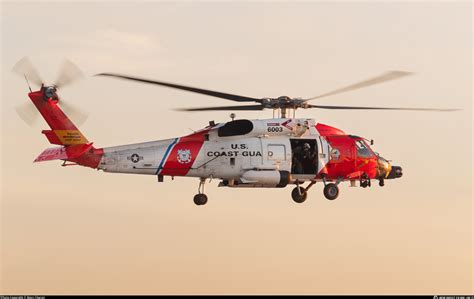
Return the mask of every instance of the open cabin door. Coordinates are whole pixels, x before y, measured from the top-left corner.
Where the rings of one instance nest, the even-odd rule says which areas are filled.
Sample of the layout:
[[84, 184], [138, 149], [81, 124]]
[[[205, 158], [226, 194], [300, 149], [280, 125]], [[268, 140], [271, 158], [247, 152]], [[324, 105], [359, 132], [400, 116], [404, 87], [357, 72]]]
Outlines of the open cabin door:
[[308, 175], [315, 176], [318, 171], [318, 162], [319, 158], [318, 149], [318, 144], [315, 139], [304, 139], [296, 138], [290, 139], [291, 147], [291, 175]]

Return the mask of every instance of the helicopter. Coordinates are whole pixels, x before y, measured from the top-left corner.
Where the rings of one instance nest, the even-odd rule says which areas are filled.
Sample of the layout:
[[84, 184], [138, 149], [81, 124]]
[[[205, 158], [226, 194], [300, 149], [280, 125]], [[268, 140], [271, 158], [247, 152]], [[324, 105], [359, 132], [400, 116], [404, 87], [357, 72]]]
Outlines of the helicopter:
[[[241, 103], [253, 103], [246, 105], [189, 108], [177, 110], [184, 111], [249, 111], [273, 109], [273, 117], [266, 119], [237, 119], [233, 112], [230, 121], [219, 123], [211, 121], [203, 128], [190, 134], [175, 138], [101, 148], [96, 148], [81, 132], [61, 108], [70, 107], [59, 98], [57, 90], [83, 75], [72, 63], [67, 62], [55, 84], [45, 85], [28, 59], [24, 57], [14, 68], [15, 72], [25, 77], [29, 87], [28, 97], [51, 129], [41, 131], [50, 143], [57, 146], [45, 149], [33, 162], [38, 162], [58, 160], [63, 161], [62, 166], [79, 165], [111, 173], [139, 174], [156, 176], [159, 183], [164, 182], [165, 177], [193, 177], [199, 180], [198, 190], [192, 199], [196, 205], [206, 205], [208, 198], [204, 191], [205, 183], [214, 179], [219, 179], [218, 187], [239, 188], [283, 188], [289, 185], [295, 185], [290, 195], [295, 203], [304, 203], [311, 187], [318, 182], [324, 183], [323, 194], [327, 200], [338, 199], [340, 182], [350, 182], [350, 186], [370, 187], [375, 180], [382, 188], [387, 180], [402, 178], [402, 167], [394, 165], [371, 148], [373, 141], [354, 135], [348, 134], [337, 128], [318, 122], [311, 118], [295, 118], [296, 109], [379, 110], [453, 111], [458, 109], [409, 108], [311, 105], [310, 101], [405, 77], [412, 73], [401, 71], [389, 71], [381, 75], [317, 96], [305, 99], [282, 96], [275, 98], [256, 98], [114, 73], [100, 73], [95, 76], [120, 79], [161, 86], [210, 96]], [[40, 90], [32, 91], [29, 80], [39, 85]]]

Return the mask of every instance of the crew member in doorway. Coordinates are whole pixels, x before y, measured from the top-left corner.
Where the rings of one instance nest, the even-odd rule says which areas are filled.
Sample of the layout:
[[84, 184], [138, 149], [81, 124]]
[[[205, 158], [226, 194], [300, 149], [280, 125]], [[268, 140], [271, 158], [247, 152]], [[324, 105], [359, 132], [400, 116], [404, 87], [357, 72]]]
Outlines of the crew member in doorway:
[[302, 145], [300, 144], [299, 144], [294, 148], [293, 152], [292, 163], [292, 173], [297, 174], [303, 174], [304, 169], [303, 168], [303, 164], [302, 164], [304, 157], [304, 150]]
[[302, 161], [304, 173], [307, 174], [311, 174], [315, 173], [315, 166], [316, 154], [314, 149], [311, 149], [311, 147], [309, 143], [305, 143], [303, 146], [303, 157]]
[[302, 144], [298, 144], [293, 151], [292, 166], [292, 173], [297, 174], [315, 174], [315, 164], [316, 154], [309, 143], [307, 142]]

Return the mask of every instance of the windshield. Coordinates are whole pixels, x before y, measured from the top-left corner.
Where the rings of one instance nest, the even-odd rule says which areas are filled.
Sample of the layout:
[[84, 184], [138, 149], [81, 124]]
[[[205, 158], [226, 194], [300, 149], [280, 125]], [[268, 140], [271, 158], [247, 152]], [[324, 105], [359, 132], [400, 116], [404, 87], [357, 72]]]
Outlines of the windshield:
[[373, 154], [368, 145], [362, 140], [356, 140], [355, 142], [357, 150], [357, 155], [360, 157], [372, 157], [373, 155]]

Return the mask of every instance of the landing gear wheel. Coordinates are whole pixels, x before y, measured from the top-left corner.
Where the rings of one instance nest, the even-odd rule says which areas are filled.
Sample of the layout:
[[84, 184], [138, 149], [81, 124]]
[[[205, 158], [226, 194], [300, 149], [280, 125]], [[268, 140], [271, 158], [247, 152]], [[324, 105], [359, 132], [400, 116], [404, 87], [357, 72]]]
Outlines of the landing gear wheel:
[[206, 195], [204, 194], [196, 194], [193, 199], [195, 204], [198, 205], [204, 205], [206, 204], [208, 199]]
[[337, 198], [339, 193], [339, 189], [337, 185], [333, 183], [329, 183], [324, 187], [324, 191], [323, 192], [325, 197], [329, 200], [333, 200]]
[[[291, 196], [292, 194], [292, 199], [297, 203], [302, 203], [306, 200], [307, 196], [307, 193], [303, 187], [296, 187], [292, 190]], [[297, 189], [299, 188], [299, 190]]]

